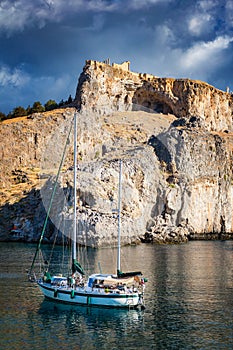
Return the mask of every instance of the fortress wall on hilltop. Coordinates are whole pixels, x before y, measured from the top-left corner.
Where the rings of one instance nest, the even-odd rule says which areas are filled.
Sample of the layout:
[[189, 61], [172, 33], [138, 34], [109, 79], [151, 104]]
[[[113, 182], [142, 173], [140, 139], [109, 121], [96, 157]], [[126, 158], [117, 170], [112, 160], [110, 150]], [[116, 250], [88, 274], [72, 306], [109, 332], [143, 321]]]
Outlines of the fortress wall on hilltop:
[[132, 104], [142, 106], [163, 114], [170, 113], [187, 121], [193, 118], [198, 121], [198, 124], [210, 131], [232, 131], [233, 97], [231, 93], [222, 91], [204, 82], [187, 79], [161, 78], [145, 73], [137, 73], [129, 71], [129, 61], [119, 64], [113, 63], [111, 66], [109, 63], [87, 60], [79, 80], [74, 103], [82, 112], [93, 112], [102, 115], [106, 115], [114, 111], [122, 111], [132, 109]]

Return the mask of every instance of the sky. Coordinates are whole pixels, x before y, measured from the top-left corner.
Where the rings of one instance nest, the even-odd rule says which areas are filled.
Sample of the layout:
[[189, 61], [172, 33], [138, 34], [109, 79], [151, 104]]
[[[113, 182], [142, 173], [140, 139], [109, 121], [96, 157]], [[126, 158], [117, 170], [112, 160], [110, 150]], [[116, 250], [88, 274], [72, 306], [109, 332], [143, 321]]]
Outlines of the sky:
[[67, 100], [70, 94], [74, 99], [79, 76], [87, 59], [102, 61], [109, 58], [111, 62], [120, 63], [127, 60], [131, 62], [131, 70], [136, 72], [152, 74], [161, 77], [188, 78], [202, 80], [226, 92], [226, 86], [233, 90], [233, 0], [45, 0], [0, 0], [0, 111], [7, 114], [18, 106], [28, 107], [33, 105], [34, 101], [39, 101], [43, 104], [52, 99], [59, 103], [62, 99]]

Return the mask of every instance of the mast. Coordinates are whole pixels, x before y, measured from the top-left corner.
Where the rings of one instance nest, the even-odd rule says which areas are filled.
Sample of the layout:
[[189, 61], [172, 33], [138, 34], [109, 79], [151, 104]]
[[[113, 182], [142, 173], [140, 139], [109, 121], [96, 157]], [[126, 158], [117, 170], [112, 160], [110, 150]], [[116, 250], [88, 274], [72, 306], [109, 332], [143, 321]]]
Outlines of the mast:
[[122, 160], [120, 160], [119, 165], [119, 181], [118, 198], [118, 234], [117, 259], [117, 276], [121, 271], [120, 267], [121, 263], [121, 257], [120, 253], [121, 247], [121, 190], [122, 172]]
[[73, 201], [74, 209], [73, 229], [72, 246], [72, 271], [73, 273], [78, 272], [82, 275], [86, 275], [82, 267], [78, 261], [76, 260], [77, 256], [77, 205], [77, 114], [75, 111], [74, 118], [74, 203]]
[[76, 254], [76, 250], [77, 230], [77, 116], [75, 111], [74, 116], [74, 205], [74, 213], [73, 228], [72, 247], [72, 259], [73, 263], [75, 262], [77, 253]]

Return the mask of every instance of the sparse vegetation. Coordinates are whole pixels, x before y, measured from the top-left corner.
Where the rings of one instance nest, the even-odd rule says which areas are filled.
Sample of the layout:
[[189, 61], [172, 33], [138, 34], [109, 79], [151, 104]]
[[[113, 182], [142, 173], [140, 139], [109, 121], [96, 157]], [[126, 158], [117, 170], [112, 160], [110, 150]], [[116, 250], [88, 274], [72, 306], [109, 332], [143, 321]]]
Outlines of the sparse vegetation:
[[58, 105], [55, 100], [51, 100], [51, 99], [47, 101], [44, 106], [46, 111], [49, 111], [57, 108], [58, 106]]
[[5, 118], [6, 120], [6, 115], [4, 113], [0, 112], [0, 121], [4, 120]]
[[38, 113], [43, 112], [45, 111], [45, 107], [43, 106], [42, 105], [39, 101], [35, 101], [33, 105], [30, 112], [32, 112], [29, 114], [34, 113]]
[[43, 105], [42, 105], [40, 101], [35, 101], [32, 106], [31, 108], [30, 104], [26, 109], [24, 107], [20, 106], [15, 107], [12, 111], [7, 114], [4, 113], [0, 111], [0, 122], [4, 120], [9, 119], [26, 116], [35, 113], [39, 113], [52, 110], [66, 106], [72, 103], [74, 101], [73, 100], [70, 94], [68, 98], [65, 102], [62, 98], [59, 104], [54, 100], [50, 99]]
[[15, 108], [14, 108], [11, 116], [13, 117], [11, 118], [21, 117], [26, 115], [27, 113], [27, 112], [24, 107], [20, 106]]

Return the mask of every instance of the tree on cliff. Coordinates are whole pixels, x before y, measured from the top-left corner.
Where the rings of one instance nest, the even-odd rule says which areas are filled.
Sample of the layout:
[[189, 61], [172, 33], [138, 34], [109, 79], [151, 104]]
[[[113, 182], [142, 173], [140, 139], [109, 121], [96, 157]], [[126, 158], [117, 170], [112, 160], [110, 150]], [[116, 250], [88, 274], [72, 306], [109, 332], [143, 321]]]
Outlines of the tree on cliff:
[[58, 107], [63, 107], [63, 106], [71, 104], [73, 101], [72, 97], [73, 96], [69, 95], [68, 100], [64, 101], [63, 99], [59, 102]]
[[67, 101], [67, 104], [69, 104], [73, 102], [72, 96], [70, 94], [69, 97]]
[[30, 113], [38, 113], [43, 112], [45, 111], [45, 107], [38, 101], [34, 102], [34, 103], [30, 111]]
[[65, 105], [65, 103], [63, 99], [59, 102], [58, 106], [61, 107]]
[[31, 108], [29, 104], [26, 110], [27, 112], [27, 114], [28, 116], [31, 112]]
[[49, 111], [57, 108], [58, 106], [55, 100], [51, 100], [51, 99], [47, 101], [44, 105], [46, 111]]
[[28, 115], [27, 114], [27, 112], [24, 107], [20, 106], [16, 107], [15, 107], [12, 112], [11, 115], [12, 118], [20, 117]]
[[29, 115], [33, 113], [41, 113], [46, 111], [50, 111], [55, 109], [61, 107], [71, 104], [73, 100], [70, 94], [68, 100], [64, 101], [62, 100], [58, 105], [55, 100], [49, 99], [44, 105], [44, 106], [38, 101], [34, 102], [32, 108], [29, 104], [26, 110], [24, 107], [20, 106], [15, 107], [13, 110], [6, 115], [4, 113], [0, 112], [0, 121], [13, 118], [25, 116]]
[[0, 121], [1, 121], [7, 118], [5, 114], [1, 112], [0, 113]]

